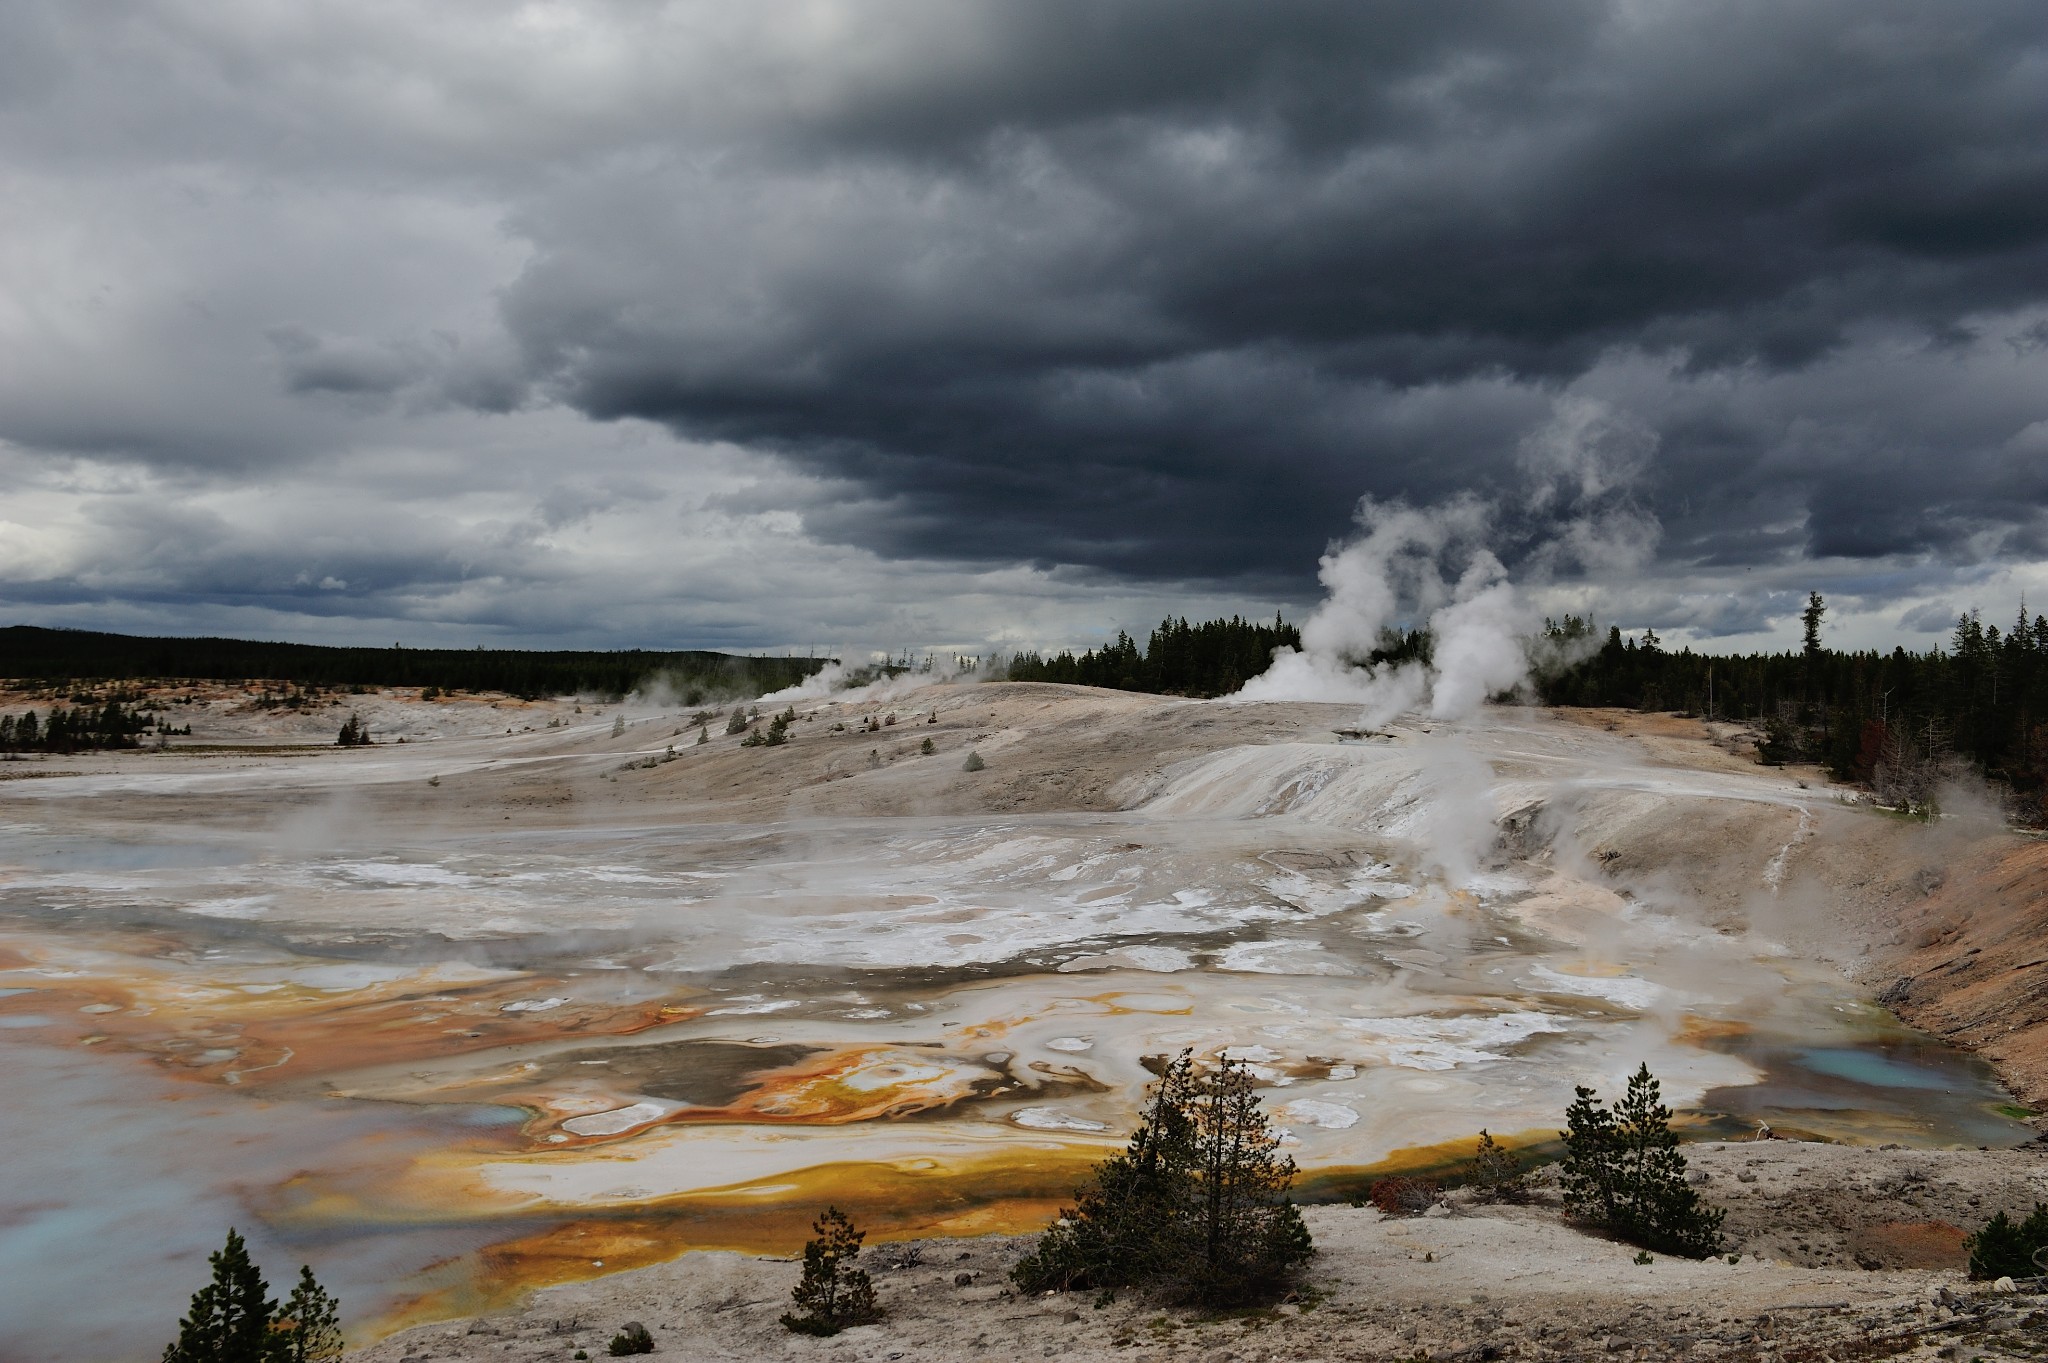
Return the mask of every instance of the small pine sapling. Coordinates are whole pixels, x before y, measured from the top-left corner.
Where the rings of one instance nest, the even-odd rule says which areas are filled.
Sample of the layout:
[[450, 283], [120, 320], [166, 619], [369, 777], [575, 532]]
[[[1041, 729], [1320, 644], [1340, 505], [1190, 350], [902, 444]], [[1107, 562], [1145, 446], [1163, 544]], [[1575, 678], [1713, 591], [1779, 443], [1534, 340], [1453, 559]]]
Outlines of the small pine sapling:
[[920, 751], [923, 755], [933, 755], [936, 751], [936, 747], [934, 741], [928, 737], [921, 742]]
[[280, 1310], [276, 1324], [279, 1341], [277, 1353], [280, 1363], [336, 1363], [343, 1355], [343, 1339], [339, 1321], [339, 1303], [316, 1280], [309, 1266], [302, 1266], [298, 1282]]
[[1513, 1202], [1522, 1200], [1527, 1195], [1526, 1176], [1517, 1157], [1493, 1139], [1489, 1132], [1482, 1128], [1480, 1140], [1468, 1173], [1468, 1183], [1480, 1200], [1488, 1202]]
[[804, 1244], [802, 1277], [791, 1295], [799, 1311], [783, 1315], [780, 1322], [791, 1332], [830, 1337], [850, 1326], [868, 1323], [881, 1318], [872, 1283], [866, 1271], [853, 1267], [866, 1233], [856, 1230], [850, 1218], [832, 1206], [813, 1225], [817, 1237]]
[[978, 772], [985, 769], [986, 764], [983, 758], [976, 752], [970, 751], [963, 764], [963, 770], [967, 772]]
[[626, 1323], [610, 1341], [606, 1350], [610, 1356], [618, 1357], [652, 1353], [655, 1347], [653, 1338], [644, 1324], [637, 1320]]
[[765, 731], [758, 730], [750, 734], [741, 744], [746, 747], [779, 746], [788, 743], [788, 729], [794, 718], [793, 709], [775, 716]]

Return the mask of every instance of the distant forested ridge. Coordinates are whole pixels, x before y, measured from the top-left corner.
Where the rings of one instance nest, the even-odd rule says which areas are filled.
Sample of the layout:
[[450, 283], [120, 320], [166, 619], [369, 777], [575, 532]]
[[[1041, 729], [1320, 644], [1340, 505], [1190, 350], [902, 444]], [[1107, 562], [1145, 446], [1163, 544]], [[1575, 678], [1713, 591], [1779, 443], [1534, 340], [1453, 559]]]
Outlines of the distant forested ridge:
[[1564, 656], [1589, 654], [1539, 681], [1537, 690], [1545, 703], [1672, 711], [1756, 723], [1762, 732], [1759, 754], [1765, 762], [1813, 761], [1838, 780], [1869, 785], [1884, 803], [1924, 809], [1946, 777], [1967, 765], [2009, 790], [2015, 815], [2035, 824], [2048, 819], [2048, 618], [2020, 616], [2006, 632], [1972, 614], [1958, 619], [1947, 650], [1837, 651], [1819, 645], [1824, 603], [1816, 594], [1806, 610], [1806, 646], [1798, 652], [1720, 656], [1665, 650], [1652, 630], [1638, 642], [1611, 628], [1596, 648], [1594, 627], [1574, 617], [1547, 623], [1546, 644]]
[[524, 697], [577, 694], [623, 695], [659, 678], [683, 697], [754, 696], [796, 684], [829, 664], [827, 658], [751, 657], [704, 651], [541, 651], [339, 647], [215, 638], [159, 638], [23, 626], [0, 628], [0, 679], [37, 683], [190, 679], [232, 680], [263, 679], [326, 686], [417, 686], [453, 690], [502, 692]]
[[1018, 654], [1010, 660], [1008, 680], [1066, 683], [1163, 694], [1209, 697], [1231, 694], [1270, 667], [1273, 651], [1280, 646], [1299, 647], [1299, 629], [1278, 617], [1270, 624], [1258, 624], [1235, 617], [1192, 625], [1184, 618], [1168, 618], [1155, 628], [1143, 650], [1122, 630], [1115, 643], [1075, 656], [1068, 651], [1047, 659], [1036, 653]]

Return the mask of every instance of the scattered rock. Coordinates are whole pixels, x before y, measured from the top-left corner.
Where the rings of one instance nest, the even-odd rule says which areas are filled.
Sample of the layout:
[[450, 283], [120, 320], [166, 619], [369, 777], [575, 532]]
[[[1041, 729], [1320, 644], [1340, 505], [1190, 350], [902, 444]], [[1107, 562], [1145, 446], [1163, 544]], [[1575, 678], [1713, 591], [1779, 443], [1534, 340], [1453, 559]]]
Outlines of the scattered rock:
[[642, 1322], [635, 1320], [624, 1324], [610, 1342], [607, 1352], [613, 1356], [620, 1356], [651, 1353], [655, 1346], [651, 1334]]

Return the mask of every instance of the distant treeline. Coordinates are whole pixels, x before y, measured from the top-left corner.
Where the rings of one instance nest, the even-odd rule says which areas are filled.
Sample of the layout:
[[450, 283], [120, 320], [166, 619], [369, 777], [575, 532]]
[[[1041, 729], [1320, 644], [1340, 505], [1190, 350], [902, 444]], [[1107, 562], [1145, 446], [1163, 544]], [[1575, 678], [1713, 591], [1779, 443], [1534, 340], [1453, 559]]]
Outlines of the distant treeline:
[[154, 721], [124, 707], [117, 701], [110, 701], [102, 707], [54, 708], [40, 718], [33, 709], [19, 716], [0, 714], [0, 753], [41, 752], [67, 753], [93, 749], [128, 748], [138, 746], [138, 735], [152, 727]]
[[[1964, 763], [2011, 790], [2018, 815], [2038, 823], [2048, 811], [2048, 618], [2023, 614], [2006, 633], [1972, 615], [1959, 618], [1947, 650], [1840, 651], [1821, 647], [1818, 634], [1826, 605], [1815, 595], [1807, 608], [1806, 647], [1796, 652], [1728, 656], [1665, 650], [1651, 630], [1638, 642], [1613, 629], [1591, 654], [1538, 682], [1539, 695], [1546, 703], [1673, 711], [1757, 723], [1764, 737], [1759, 752], [1766, 762], [1814, 761], [1837, 779], [1870, 785], [1887, 804], [1924, 808], [1948, 773]], [[1547, 622], [1547, 640], [1567, 658], [1592, 646], [1596, 634], [1587, 622], [1569, 616], [1562, 622]]]
[[[1664, 648], [1653, 629], [1634, 639], [1574, 616], [1549, 622], [1532, 652], [1539, 662], [1536, 696], [1546, 704], [1670, 711], [1755, 724], [1763, 737], [1758, 751], [1765, 762], [1814, 761], [1836, 779], [1870, 786], [1883, 802], [1910, 810], [1926, 810], [1944, 781], [1967, 767], [2009, 790], [2015, 816], [2048, 825], [2048, 616], [2023, 614], [2006, 632], [1972, 614], [1959, 619], [1946, 650], [1839, 651], [1820, 645], [1826, 603], [1816, 594], [1805, 611], [1805, 647], [1771, 654], [1713, 655]], [[1298, 630], [1281, 619], [1257, 625], [1236, 617], [1197, 624], [1171, 617], [1154, 630], [1143, 650], [1124, 632], [1113, 644], [1078, 655], [1019, 654], [1009, 665], [1008, 678], [1194, 696], [1228, 695], [1266, 670], [1278, 645], [1300, 646]], [[1388, 632], [1366, 662], [1430, 657], [1432, 640], [1420, 631]]]
[[280, 680], [319, 686], [420, 686], [450, 690], [502, 692], [528, 698], [567, 694], [625, 695], [656, 679], [666, 682], [686, 705], [723, 696], [754, 696], [796, 684], [827, 665], [831, 659], [738, 656], [706, 651], [544, 651], [337, 647], [215, 638], [158, 638], [23, 626], [0, 628], [0, 679], [46, 683], [143, 679]]
[[1116, 643], [1075, 656], [1068, 651], [1047, 659], [1034, 652], [1015, 655], [1009, 665], [1008, 678], [1013, 681], [1057, 682], [1154, 693], [1206, 697], [1230, 694], [1269, 668], [1275, 647], [1299, 647], [1299, 629], [1278, 617], [1270, 624], [1258, 624], [1235, 617], [1192, 625], [1184, 618], [1168, 618], [1153, 630], [1143, 651], [1127, 633], [1120, 631]]

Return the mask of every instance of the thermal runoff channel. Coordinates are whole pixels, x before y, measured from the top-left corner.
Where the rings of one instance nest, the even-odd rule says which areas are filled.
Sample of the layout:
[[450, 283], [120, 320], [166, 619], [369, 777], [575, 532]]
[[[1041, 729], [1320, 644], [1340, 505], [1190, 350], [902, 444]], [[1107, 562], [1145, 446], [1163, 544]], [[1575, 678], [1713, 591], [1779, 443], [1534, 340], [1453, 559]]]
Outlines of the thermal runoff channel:
[[[1760, 1124], [1845, 1142], [1973, 1146], [2026, 1140], [1985, 1068], [1899, 1026], [1854, 980], [1861, 886], [1885, 866], [1909, 877], [1931, 837], [1725, 750], [1705, 725], [1495, 706], [1360, 727], [1356, 702], [1203, 701], [966, 679], [786, 698], [785, 742], [770, 746], [670, 705], [361, 696], [369, 747], [280, 749], [291, 722], [222, 693], [195, 703], [222, 744], [207, 751], [74, 755], [1, 785], [0, 990], [10, 1156], [0, 1314], [50, 1347], [80, 1326], [38, 1305], [85, 1276], [110, 1307], [86, 1328], [109, 1355], [152, 1348], [191, 1290], [189, 1266], [234, 1221], [281, 1262], [313, 1253], [369, 1329], [471, 1310], [536, 1284], [596, 1276], [703, 1246], [789, 1251], [828, 1199], [888, 1236], [1035, 1229], [1093, 1162], [1126, 1140], [1158, 1057], [1184, 1050], [1247, 1062], [1312, 1198], [1350, 1195], [1363, 1171], [1435, 1167], [1485, 1129], [1514, 1144], [1550, 1140], [1577, 1083], [1613, 1091], [1646, 1060], [1696, 1130], [1736, 1135]], [[49, 1252], [96, 1226], [90, 1260]]]

